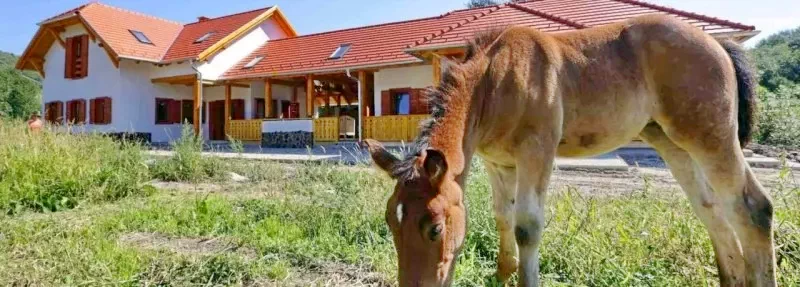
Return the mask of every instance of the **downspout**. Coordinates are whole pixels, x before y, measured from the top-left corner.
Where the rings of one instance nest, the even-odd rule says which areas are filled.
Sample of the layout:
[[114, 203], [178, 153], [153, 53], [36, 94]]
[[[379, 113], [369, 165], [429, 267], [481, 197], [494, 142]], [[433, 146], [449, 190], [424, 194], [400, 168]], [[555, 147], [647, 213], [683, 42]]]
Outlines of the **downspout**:
[[202, 118], [204, 113], [203, 112], [203, 90], [204, 92], [203, 85], [203, 77], [202, 72], [194, 65], [197, 63], [196, 60], [192, 60], [191, 63], [191, 68], [195, 71], [197, 79], [197, 82], [198, 80], [200, 84], [199, 91], [199, 103], [201, 107], [201, 111], [199, 114], [199, 118], [195, 120], [199, 121], [199, 127], [198, 134], [202, 136], [203, 126], [203, 120]]
[[358, 135], [358, 139], [359, 143], [362, 142], [363, 127], [362, 116], [362, 102], [363, 104], [362, 95], [362, 86], [359, 78], [357, 77], [353, 77], [350, 72], [350, 68], [346, 69], [346, 75], [350, 78], [356, 81], [358, 85], [357, 91], [358, 93], [358, 129], [359, 127]]

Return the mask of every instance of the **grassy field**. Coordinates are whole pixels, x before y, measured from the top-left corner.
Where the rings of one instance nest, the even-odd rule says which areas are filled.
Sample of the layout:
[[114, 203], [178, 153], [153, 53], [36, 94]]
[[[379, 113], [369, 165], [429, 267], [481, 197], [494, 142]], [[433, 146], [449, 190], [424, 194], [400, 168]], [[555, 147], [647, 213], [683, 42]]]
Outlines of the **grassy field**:
[[[393, 184], [385, 175], [366, 167], [325, 164], [287, 164], [194, 158], [191, 143], [181, 158], [147, 159], [136, 152], [141, 147], [117, 144], [97, 136], [77, 137], [53, 134], [26, 136], [6, 142], [8, 132], [25, 133], [6, 124], [0, 126], [0, 204], [5, 211], [0, 217], [0, 285], [135, 285], [394, 286], [395, 256], [390, 234], [383, 221], [384, 205]], [[542, 275], [547, 286], [716, 286], [716, 269], [708, 236], [698, 220], [693, 217], [688, 203], [664, 170], [608, 174], [557, 171], [548, 205], [548, 217], [541, 262]], [[498, 240], [491, 211], [491, 197], [485, 171], [475, 162], [466, 197], [470, 213], [468, 240], [456, 268], [455, 286], [492, 286]], [[783, 287], [800, 285], [800, 187], [789, 171], [761, 170], [757, 173], [775, 197], [780, 282]], [[69, 204], [44, 209], [34, 200], [62, 191]], [[223, 175], [232, 170], [250, 178], [249, 182], [231, 182]], [[179, 169], [181, 173], [167, 172], [167, 166]], [[58, 167], [40, 167], [44, 164], [62, 165]], [[52, 172], [68, 173], [56, 176]]]

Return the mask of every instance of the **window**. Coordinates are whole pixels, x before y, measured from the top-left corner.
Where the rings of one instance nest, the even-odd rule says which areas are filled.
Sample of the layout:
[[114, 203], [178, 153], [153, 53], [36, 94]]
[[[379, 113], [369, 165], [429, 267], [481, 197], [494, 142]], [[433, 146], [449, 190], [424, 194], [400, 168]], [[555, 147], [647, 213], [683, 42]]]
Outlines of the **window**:
[[63, 117], [63, 102], [59, 101], [52, 101], [54, 102], [49, 102], [45, 104], [45, 110], [44, 112], [46, 121], [53, 124], [59, 124], [63, 123], [64, 118]]
[[254, 58], [243, 67], [244, 68], [246, 69], [254, 67], [257, 64], [265, 57], [263, 56], [258, 56]]
[[411, 96], [409, 92], [400, 92], [392, 95], [392, 99], [393, 115], [406, 115], [410, 114], [411, 106]]
[[261, 98], [256, 98], [255, 100], [254, 113], [254, 117], [252, 118], [258, 119], [267, 118], [265, 112], [265, 99]]
[[351, 44], [342, 44], [330, 55], [329, 59], [339, 59], [343, 57], [349, 50], [351, 46]]
[[110, 124], [112, 119], [111, 113], [112, 109], [111, 98], [107, 97], [102, 97], [90, 100], [90, 123], [93, 124], [103, 125], [104, 124]]
[[81, 99], [78, 99], [67, 102], [66, 111], [66, 117], [67, 123], [72, 124], [81, 124], [85, 123], [86, 113], [86, 109], [85, 100]]
[[88, 45], [89, 47], [88, 39], [89, 39], [88, 35], [82, 35], [73, 37], [67, 38], [65, 42], [65, 78], [70, 79], [78, 79], [86, 77], [88, 74]]
[[204, 42], [205, 41], [211, 36], [216, 33], [214, 32], [208, 32], [199, 38], [194, 41], [195, 44]]
[[132, 34], [140, 43], [153, 45], [153, 44], [147, 36], [143, 33], [139, 31], [133, 30], [129, 30]]
[[177, 100], [170, 99], [156, 98], [155, 115], [155, 124], [176, 124], [181, 123], [181, 101]]
[[182, 100], [181, 103], [181, 123], [186, 123], [193, 124], [194, 122], [194, 101], [192, 100]]

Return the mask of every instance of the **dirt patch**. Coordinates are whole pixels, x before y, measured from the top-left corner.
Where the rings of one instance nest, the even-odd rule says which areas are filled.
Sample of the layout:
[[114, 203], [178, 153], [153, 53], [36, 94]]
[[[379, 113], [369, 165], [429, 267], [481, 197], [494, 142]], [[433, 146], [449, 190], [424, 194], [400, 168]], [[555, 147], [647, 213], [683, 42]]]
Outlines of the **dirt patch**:
[[185, 237], [173, 238], [157, 233], [150, 233], [136, 232], [122, 235], [119, 240], [120, 244], [146, 250], [165, 250], [184, 255], [213, 255], [223, 253], [235, 253], [249, 260], [254, 259], [258, 256], [255, 250], [238, 245], [227, 239], [222, 237], [212, 237], [190, 238]]
[[751, 144], [747, 146], [755, 153], [769, 157], [778, 158], [785, 154], [788, 160], [800, 163], [800, 150], [795, 148], [795, 149], [783, 147], [778, 147], [765, 145], [755, 144]]

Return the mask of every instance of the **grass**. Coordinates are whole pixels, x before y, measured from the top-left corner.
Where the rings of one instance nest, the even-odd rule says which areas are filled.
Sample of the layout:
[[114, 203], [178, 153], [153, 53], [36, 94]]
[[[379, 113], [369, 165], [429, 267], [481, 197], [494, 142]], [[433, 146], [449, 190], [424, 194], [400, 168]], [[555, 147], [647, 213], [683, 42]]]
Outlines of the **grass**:
[[[232, 183], [207, 173], [181, 179], [185, 182], [169, 186], [156, 185], [159, 189], [144, 196], [119, 196], [114, 198], [87, 193], [73, 209], [42, 213], [33, 207], [0, 217], [0, 285], [159, 285], [164, 286], [209, 285], [393, 285], [396, 274], [394, 247], [384, 221], [385, 202], [394, 183], [373, 169], [329, 164], [284, 164], [238, 160], [218, 160], [216, 174], [231, 171], [250, 177], [250, 183]], [[713, 252], [704, 228], [693, 215], [686, 199], [676, 189], [664, 189], [647, 178], [641, 188], [622, 195], [589, 195], [569, 185], [550, 194], [547, 206], [547, 223], [542, 250], [541, 267], [544, 284], [558, 286], [717, 286]], [[491, 208], [491, 193], [484, 168], [475, 162], [466, 197], [470, 213], [468, 238], [456, 269], [455, 286], [495, 286], [493, 277], [498, 246]], [[776, 205], [776, 240], [781, 286], [797, 286], [800, 278], [800, 191], [789, 170], [779, 171], [772, 190]], [[80, 170], [83, 160], [101, 170], [108, 160], [99, 160], [89, 152], [61, 151], [56, 143], [51, 151], [61, 153], [36, 161], [60, 161]], [[106, 154], [125, 153], [127, 147], [91, 137], [77, 137], [71, 141], [89, 141], [80, 151], [92, 148]], [[183, 160], [191, 159], [194, 167], [206, 165], [189, 150]], [[26, 141], [17, 139], [17, 151], [42, 156], [19, 145]], [[80, 182], [88, 191], [107, 186]], [[131, 242], [130, 236], [152, 236], [151, 240]], [[4, 172], [0, 182], [13, 182]], [[158, 178], [152, 168], [143, 174]], [[0, 152], [12, 146], [2, 142]], [[29, 177], [12, 177], [18, 182]], [[14, 167], [22, 160], [14, 157]], [[80, 181], [77, 174], [69, 178]], [[34, 145], [48, 142], [40, 139]]]

